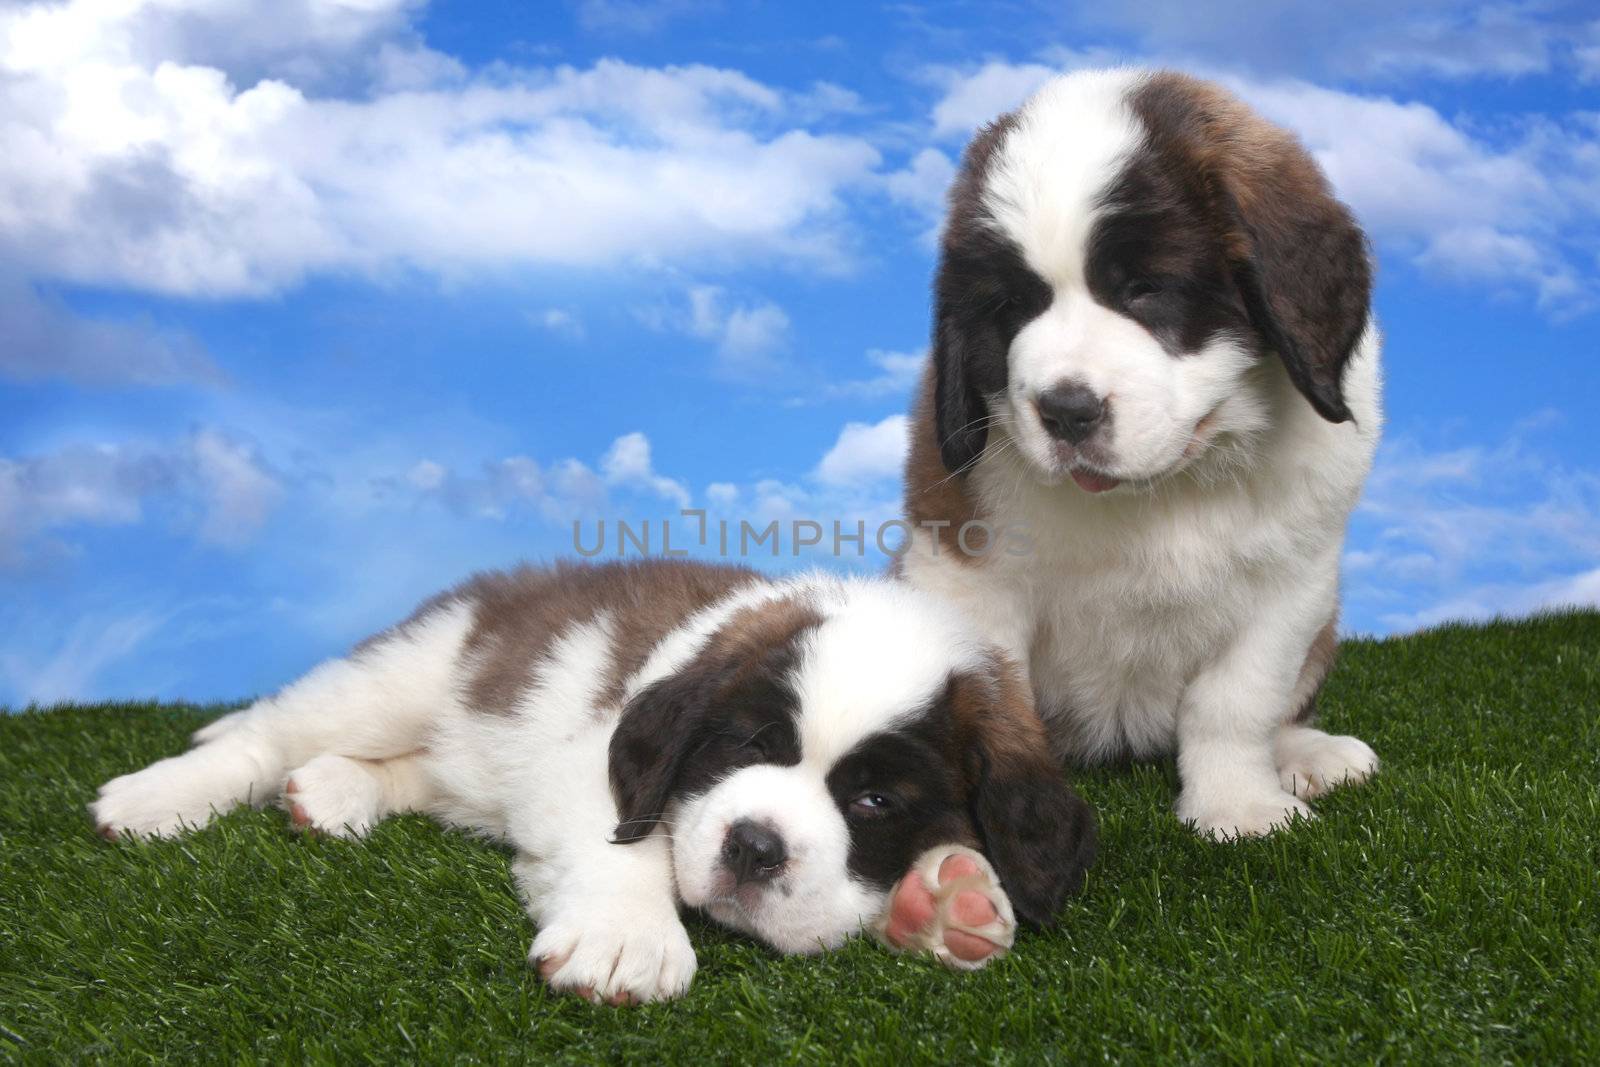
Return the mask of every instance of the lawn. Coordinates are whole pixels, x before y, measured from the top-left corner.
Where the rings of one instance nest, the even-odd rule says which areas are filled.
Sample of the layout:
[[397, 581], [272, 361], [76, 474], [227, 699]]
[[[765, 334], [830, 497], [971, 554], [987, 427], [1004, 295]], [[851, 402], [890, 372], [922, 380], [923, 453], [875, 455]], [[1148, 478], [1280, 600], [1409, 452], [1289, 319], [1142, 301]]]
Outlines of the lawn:
[[0, 716], [0, 1059], [36, 1062], [108, 1060], [505, 1060], [933, 1063], [1183, 1059], [1187, 1061], [1600, 1062], [1600, 613], [1577, 613], [1346, 645], [1323, 700], [1325, 725], [1370, 740], [1386, 763], [1375, 782], [1319, 802], [1320, 820], [1264, 840], [1221, 846], [1194, 839], [1173, 820], [1170, 765], [1080, 773], [1079, 785], [1101, 814], [1103, 858], [1054, 931], [1022, 935], [1012, 956], [976, 975], [956, 975], [863, 942], [822, 958], [785, 958], [699, 922], [691, 924], [702, 967], [688, 998], [673, 1004], [615, 1010], [550, 995], [524, 965], [531, 930], [514, 897], [505, 853], [411, 817], [386, 822], [363, 844], [295, 837], [278, 811], [239, 811], [182, 842], [111, 845], [95, 836], [82, 809], [100, 781], [183, 749], [187, 734], [220, 709], [148, 704], [66, 707]]

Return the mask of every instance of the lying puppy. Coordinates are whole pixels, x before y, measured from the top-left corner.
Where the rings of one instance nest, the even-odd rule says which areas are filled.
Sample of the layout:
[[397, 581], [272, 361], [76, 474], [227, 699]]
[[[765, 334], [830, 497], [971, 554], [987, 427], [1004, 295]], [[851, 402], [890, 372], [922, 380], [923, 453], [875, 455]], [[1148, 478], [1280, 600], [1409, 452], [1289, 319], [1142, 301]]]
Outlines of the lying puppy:
[[1366, 743], [1313, 728], [1316, 693], [1333, 659], [1343, 532], [1373, 458], [1381, 422], [1379, 336], [1370, 311], [1370, 268], [1364, 235], [1303, 147], [1219, 87], [1174, 73], [1083, 71], [1057, 79], [975, 136], [953, 187], [937, 280], [933, 353], [911, 429], [906, 512], [922, 528], [900, 566], [909, 582], [952, 600], [1026, 667], [1058, 754], [1087, 762], [1175, 753], [1182, 786], [1176, 814], [1202, 832], [1221, 837], [1260, 834], [1310, 812], [1306, 799], [1374, 773], [1379, 761]]
[[663, 561], [486, 573], [425, 603], [411, 618], [283, 690], [199, 731], [193, 751], [107, 783], [90, 809], [106, 837], [176, 834], [239, 802], [264, 803], [280, 795], [298, 826], [354, 837], [391, 812], [417, 811], [508, 842], [517, 850], [514, 871], [538, 930], [530, 955], [552, 987], [615, 1003], [673, 998], [687, 990], [697, 963], [677, 910], [681, 902], [790, 954], [821, 950], [868, 926], [896, 945], [928, 948], [947, 963], [970, 967], [1009, 945], [1014, 916], [1044, 924], [1081, 881], [1095, 842], [1090, 810], [1065, 784], [1013, 664], [979, 641], [952, 610], [894, 582], [813, 577], [773, 581], [741, 568]]

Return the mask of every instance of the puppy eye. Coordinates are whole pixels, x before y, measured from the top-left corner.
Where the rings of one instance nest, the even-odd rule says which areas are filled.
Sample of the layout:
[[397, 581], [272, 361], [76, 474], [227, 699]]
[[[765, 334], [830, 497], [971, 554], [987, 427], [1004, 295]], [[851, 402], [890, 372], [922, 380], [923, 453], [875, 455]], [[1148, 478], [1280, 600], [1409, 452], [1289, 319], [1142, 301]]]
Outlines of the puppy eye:
[[1139, 278], [1131, 280], [1124, 285], [1122, 293], [1124, 303], [1131, 303], [1157, 295], [1161, 292], [1160, 285], [1148, 279]]
[[871, 817], [885, 814], [893, 809], [896, 805], [896, 799], [889, 794], [878, 792], [866, 792], [854, 798], [850, 804], [850, 814], [857, 816]]

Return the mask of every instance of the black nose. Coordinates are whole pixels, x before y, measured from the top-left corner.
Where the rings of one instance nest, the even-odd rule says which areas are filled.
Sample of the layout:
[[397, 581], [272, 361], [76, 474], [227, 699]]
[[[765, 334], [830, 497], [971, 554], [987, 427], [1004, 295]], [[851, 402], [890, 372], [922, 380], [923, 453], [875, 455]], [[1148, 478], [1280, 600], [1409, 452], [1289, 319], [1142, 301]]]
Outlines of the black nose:
[[1041, 394], [1036, 401], [1042, 424], [1048, 433], [1056, 439], [1078, 444], [1088, 438], [1102, 422], [1105, 414], [1105, 405], [1102, 399], [1083, 384], [1069, 383], [1054, 388]]
[[737, 883], [742, 884], [752, 881], [766, 882], [775, 876], [787, 857], [786, 849], [782, 838], [776, 832], [749, 819], [742, 819], [733, 823], [725, 839], [722, 849], [723, 863], [734, 873]]

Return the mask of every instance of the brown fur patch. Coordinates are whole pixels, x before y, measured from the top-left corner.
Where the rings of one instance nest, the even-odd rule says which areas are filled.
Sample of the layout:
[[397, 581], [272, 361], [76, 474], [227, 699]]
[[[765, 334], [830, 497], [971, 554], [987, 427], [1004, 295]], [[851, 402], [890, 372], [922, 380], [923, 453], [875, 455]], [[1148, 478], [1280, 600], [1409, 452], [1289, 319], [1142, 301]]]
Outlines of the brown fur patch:
[[1012, 111], [1001, 115], [978, 130], [964, 151], [960, 169], [948, 192], [948, 224], [940, 243], [946, 249], [963, 247], [988, 234], [987, 221], [991, 214], [983, 203], [988, 170], [995, 154], [1019, 122], [1019, 113]]
[[729, 684], [734, 684], [766, 658], [768, 654], [795, 643], [805, 632], [821, 624], [824, 616], [804, 594], [771, 599], [739, 610], [712, 634], [701, 654], [713, 662], [735, 662], [740, 665], [729, 678]]
[[473, 602], [474, 622], [466, 640], [465, 653], [475, 661], [465, 696], [471, 708], [493, 714], [510, 714], [531, 682], [536, 666], [563, 632], [607, 614], [612, 628], [612, 661], [600, 686], [600, 703], [620, 701], [625, 680], [639, 669], [657, 643], [690, 615], [740, 587], [760, 579], [747, 568], [661, 559], [588, 565], [565, 563], [477, 575], [443, 597]]
[[[653, 576], [647, 588], [636, 588], [630, 602], [613, 613], [613, 658], [600, 692], [599, 705], [606, 706], [623, 700], [626, 682], [640, 670], [657, 644], [691, 614], [757, 579], [755, 573], [742, 567], [683, 562], [673, 565], [669, 573]], [[718, 640], [729, 626], [753, 609], [747, 609], [736, 614], [712, 639]]]
[[1186, 185], [1204, 192], [1211, 214], [1223, 224], [1219, 233], [1253, 323], [1285, 364], [1295, 384], [1325, 418], [1338, 422], [1350, 418], [1339, 387], [1344, 365], [1364, 329], [1370, 304], [1371, 268], [1366, 241], [1348, 209], [1336, 197], [1317, 163], [1291, 133], [1267, 121], [1221, 87], [1173, 71], [1149, 75], [1130, 100], [1149, 134], [1148, 151], [1187, 171]]
[[956, 726], [955, 740], [964, 750], [981, 747], [991, 765], [991, 772], [1062, 775], [1062, 767], [1051, 752], [1046, 729], [1038, 715], [1032, 693], [1021, 668], [1009, 656], [997, 651], [990, 653], [986, 670], [956, 676], [951, 709]]
[[982, 841], [983, 850], [996, 868], [1019, 916], [1035, 924], [1049, 924], [1067, 895], [1078, 890], [1095, 855], [1097, 836], [1093, 811], [1067, 784], [1062, 765], [1054, 758], [1022, 670], [1004, 654], [994, 652], [986, 670], [954, 676], [950, 698], [956, 765], [965, 769], [969, 809]]
[[975, 562], [987, 550], [987, 536], [980, 527], [971, 528], [966, 538], [966, 552], [958, 541], [962, 525], [984, 517], [977, 500], [969, 488], [965, 474], [953, 474], [945, 468], [940, 452], [934, 410], [935, 370], [931, 363], [925, 369], [910, 417], [910, 439], [905, 471], [905, 515], [914, 526], [926, 523], [945, 523], [935, 530], [940, 552], [952, 554], [962, 562]]
[[609, 776], [620, 817], [614, 839], [626, 844], [652, 832], [674, 791], [696, 792], [710, 787], [727, 768], [713, 760], [707, 764], [708, 745], [735, 735], [752, 737], [778, 723], [791, 723], [768, 737], [769, 755], [781, 761], [798, 762], [800, 754], [792, 722], [795, 699], [783, 679], [799, 660], [799, 644], [804, 635], [823, 620], [820, 611], [802, 595], [768, 600], [735, 612], [679, 670], [646, 686], [627, 701], [609, 745]]

